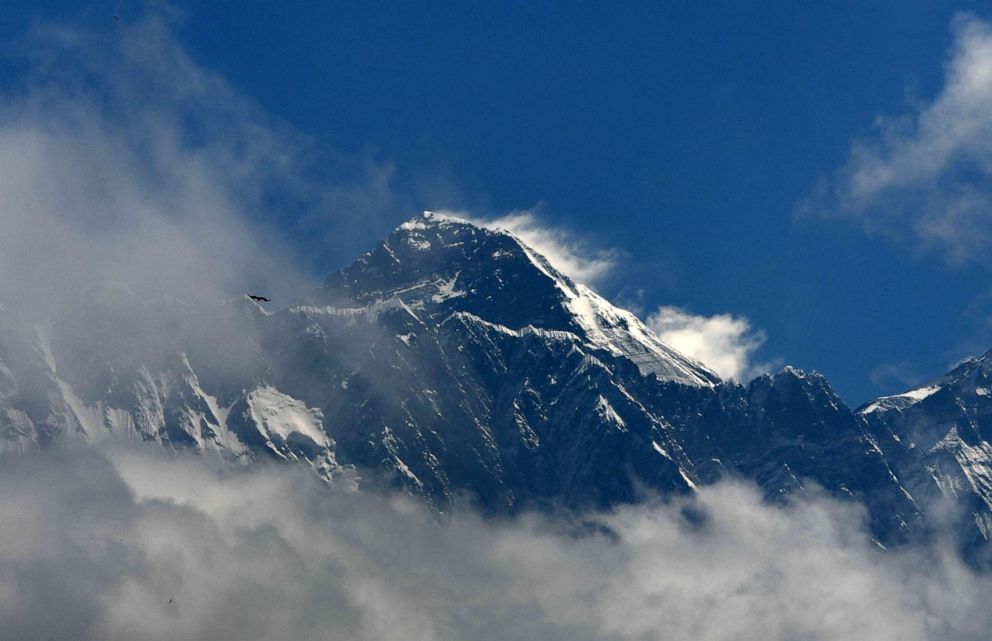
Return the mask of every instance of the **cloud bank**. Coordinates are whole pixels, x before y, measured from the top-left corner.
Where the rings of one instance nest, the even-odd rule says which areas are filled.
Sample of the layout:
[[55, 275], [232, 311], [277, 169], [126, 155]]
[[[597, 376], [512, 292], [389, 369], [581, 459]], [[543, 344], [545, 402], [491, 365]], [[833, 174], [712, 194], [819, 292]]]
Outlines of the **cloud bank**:
[[962, 13], [952, 22], [954, 40], [946, 65], [944, 85], [931, 101], [902, 116], [879, 117], [874, 136], [854, 142], [848, 161], [828, 179], [823, 180], [812, 196], [800, 206], [799, 212], [858, 220], [868, 232], [913, 240], [921, 249], [939, 251], [951, 264], [976, 263], [988, 264], [989, 250], [992, 246], [992, 67], [992, 26], [974, 16]]
[[815, 497], [784, 507], [768, 507], [747, 486], [723, 485], [702, 489], [689, 519], [686, 502], [623, 508], [571, 526], [533, 515], [512, 521], [485, 522], [465, 510], [439, 521], [410, 498], [390, 498], [319, 486], [301, 472], [284, 467], [220, 472], [201, 459], [170, 457], [147, 450], [110, 450], [104, 454], [84, 449], [7, 460], [0, 469], [0, 614], [8, 638], [93, 640], [223, 639], [300, 641], [309, 639], [426, 640], [548, 639], [589, 640], [846, 640], [854, 638], [949, 641], [985, 638], [990, 621], [988, 580], [969, 573], [950, 556], [928, 550], [884, 553], [864, 539], [858, 508]]
[[771, 368], [774, 364], [753, 362], [754, 353], [767, 341], [763, 330], [753, 328], [747, 318], [734, 316], [730, 314], [718, 314], [710, 317], [693, 314], [683, 309], [672, 306], [663, 306], [646, 319], [646, 324], [667, 344], [684, 354], [703, 363], [723, 378], [745, 381]]

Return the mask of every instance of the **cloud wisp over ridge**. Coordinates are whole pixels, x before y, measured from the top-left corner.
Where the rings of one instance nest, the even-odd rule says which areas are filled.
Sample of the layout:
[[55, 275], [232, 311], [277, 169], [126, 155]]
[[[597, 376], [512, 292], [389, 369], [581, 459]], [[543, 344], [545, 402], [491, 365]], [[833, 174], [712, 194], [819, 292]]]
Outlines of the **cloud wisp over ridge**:
[[[765, 344], [767, 337], [762, 329], [754, 328], [746, 317], [729, 314], [717, 314], [709, 317], [695, 314], [675, 306], [661, 306], [644, 321], [664, 342], [687, 356], [701, 362], [723, 378], [744, 381], [766, 372], [782, 364], [778, 361], [755, 362], [756, 352]], [[488, 228], [509, 231], [547, 258], [556, 268], [577, 281], [595, 286], [615, 276], [619, 269], [621, 253], [614, 249], [597, 247], [568, 229], [548, 225], [532, 210], [521, 210], [494, 218], [477, 218], [466, 212], [444, 212]]]
[[548, 259], [556, 268], [576, 281], [595, 287], [614, 275], [619, 266], [620, 252], [616, 249], [598, 247], [590, 243], [579, 235], [567, 229], [546, 224], [535, 209], [514, 211], [494, 218], [480, 218], [465, 212], [450, 212], [456, 216], [463, 218], [483, 227], [508, 231]]
[[664, 342], [682, 353], [703, 363], [723, 378], [746, 381], [774, 367], [777, 363], [754, 363], [755, 352], [766, 342], [766, 335], [762, 330], [754, 328], [746, 317], [723, 314], [708, 316], [697, 315], [676, 306], [663, 306], [650, 315], [645, 322]]
[[878, 117], [874, 135], [854, 142], [847, 162], [830, 176], [822, 180], [812, 195], [797, 208], [800, 213], [857, 220], [867, 232], [913, 241], [919, 249], [936, 251], [953, 264], [977, 263], [989, 266], [989, 250], [992, 245], [992, 114], [992, 25], [968, 13], [956, 16], [952, 26], [954, 41], [946, 61], [944, 85], [936, 96], [904, 115]]

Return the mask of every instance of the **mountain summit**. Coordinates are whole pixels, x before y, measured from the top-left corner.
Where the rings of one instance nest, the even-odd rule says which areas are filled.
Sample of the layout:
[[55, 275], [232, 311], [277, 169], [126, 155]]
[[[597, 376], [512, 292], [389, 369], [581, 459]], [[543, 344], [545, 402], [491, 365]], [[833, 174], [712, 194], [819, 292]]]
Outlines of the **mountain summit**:
[[538, 508], [606, 507], [656, 494], [687, 493], [723, 478], [746, 479], [760, 486], [770, 500], [782, 500], [818, 487], [839, 498], [863, 502], [872, 535], [884, 545], [930, 535], [937, 527], [935, 505], [948, 498], [962, 501], [962, 547], [977, 554], [992, 536], [992, 356], [967, 361], [935, 384], [872, 402], [855, 412], [845, 406], [822, 376], [791, 368], [741, 384], [727, 381], [661, 342], [641, 321], [570, 278], [511, 233], [428, 211], [400, 225], [380, 245], [328, 279], [301, 304], [270, 312], [247, 298], [196, 308], [173, 301], [145, 301], [118, 287], [41, 326], [30, 323], [9, 308], [0, 308], [0, 451], [11, 453], [46, 447], [65, 439], [127, 438], [214, 455], [243, 464], [272, 459], [306, 465], [331, 483], [344, 476], [366, 485], [388, 484], [415, 494], [444, 511], [463, 495], [491, 514]]
[[646, 374], [655, 374], [659, 379], [694, 385], [713, 386], [721, 379], [706, 367], [665, 345], [633, 313], [617, 308], [584, 285], [573, 281], [509, 231], [483, 227], [450, 215], [427, 212], [400, 225], [380, 245], [347, 268], [328, 277], [318, 299], [331, 304], [367, 306], [397, 300], [441, 323], [455, 314], [466, 314], [509, 330], [535, 329], [571, 333], [591, 348], [630, 358]]

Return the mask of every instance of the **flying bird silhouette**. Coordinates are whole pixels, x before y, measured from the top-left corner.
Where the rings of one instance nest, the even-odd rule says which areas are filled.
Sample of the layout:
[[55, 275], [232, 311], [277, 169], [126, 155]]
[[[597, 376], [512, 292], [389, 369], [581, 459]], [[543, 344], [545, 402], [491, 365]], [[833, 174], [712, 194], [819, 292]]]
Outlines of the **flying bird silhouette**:
[[269, 302], [272, 300], [268, 298], [263, 296], [248, 294], [249, 298], [255, 301], [262, 302]]

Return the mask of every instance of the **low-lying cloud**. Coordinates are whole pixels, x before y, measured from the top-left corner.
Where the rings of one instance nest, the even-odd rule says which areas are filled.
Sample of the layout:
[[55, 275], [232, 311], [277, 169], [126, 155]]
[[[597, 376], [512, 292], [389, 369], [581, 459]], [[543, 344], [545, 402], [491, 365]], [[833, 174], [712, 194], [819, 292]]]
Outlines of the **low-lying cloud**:
[[530, 514], [515, 520], [484, 521], [465, 509], [440, 520], [409, 497], [384, 497], [319, 485], [300, 470], [283, 467], [218, 472], [206, 461], [147, 449], [98, 452], [83, 448], [7, 460], [0, 469], [0, 611], [5, 637], [110, 641], [127, 639], [302, 640], [312, 639], [423, 640], [547, 639], [592, 640], [897, 639], [901, 641], [984, 639], [989, 625], [990, 583], [935, 550], [883, 552], [864, 537], [859, 508], [815, 497], [783, 507], [765, 506], [750, 487], [727, 484], [702, 489], [688, 518], [687, 502], [656, 503], [588, 517], [582, 528]]
[[876, 134], [853, 143], [848, 161], [828, 179], [824, 179], [812, 196], [799, 207], [800, 212], [858, 220], [868, 232], [912, 240], [922, 249], [939, 251], [950, 263], [988, 263], [989, 250], [992, 245], [992, 107], [992, 25], [970, 14], [961, 14], [953, 22], [954, 41], [946, 65], [944, 85], [936, 96], [904, 115], [878, 117]]
[[703, 363], [723, 378], [745, 381], [773, 367], [771, 363], [753, 363], [755, 352], [766, 342], [766, 335], [762, 330], [753, 328], [747, 318], [725, 314], [710, 316], [697, 315], [675, 306], [663, 306], [646, 319], [646, 323], [664, 342], [684, 354]]

